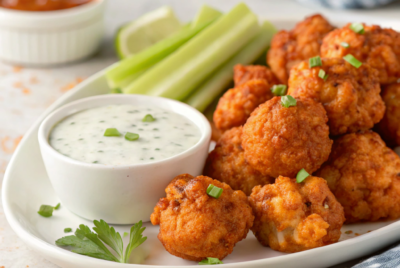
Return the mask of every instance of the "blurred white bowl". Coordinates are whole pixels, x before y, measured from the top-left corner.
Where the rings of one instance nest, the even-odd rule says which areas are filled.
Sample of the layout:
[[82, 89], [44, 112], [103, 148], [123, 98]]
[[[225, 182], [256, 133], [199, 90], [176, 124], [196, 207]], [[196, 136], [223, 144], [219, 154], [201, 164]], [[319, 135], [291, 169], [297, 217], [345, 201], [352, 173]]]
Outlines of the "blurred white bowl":
[[68, 9], [52, 11], [22, 11], [4, 8], [0, 7], [0, 60], [14, 64], [23, 65], [44, 66], [64, 64], [80, 60], [89, 56], [96, 52], [103, 37], [103, 19], [105, 0], [94, 0], [86, 4]]

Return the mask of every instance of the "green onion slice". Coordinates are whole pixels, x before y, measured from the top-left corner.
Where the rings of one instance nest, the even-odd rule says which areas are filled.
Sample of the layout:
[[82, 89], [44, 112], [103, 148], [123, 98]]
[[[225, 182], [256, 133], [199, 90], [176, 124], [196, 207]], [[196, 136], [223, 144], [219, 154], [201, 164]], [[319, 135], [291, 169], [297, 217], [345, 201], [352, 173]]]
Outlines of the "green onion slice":
[[128, 132], [127, 132], [125, 136], [125, 139], [129, 141], [134, 141], [139, 139], [139, 134]]
[[322, 62], [320, 57], [318, 56], [314, 57], [309, 59], [309, 68], [317, 67], [318, 66], [322, 66]]
[[349, 48], [351, 46], [346, 42], [341, 42], [340, 45], [345, 48]]
[[145, 115], [145, 116], [142, 120], [142, 122], [152, 122], [156, 120], [151, 114], [149, 114]]
[[298, 173], [296, 177], [296, 182], [299, 183], [303, 182], [306, 178], [310, 176], [310, 175], [304, 168], [302, 169], [298, 172]]
[[326, 74], [326, 72], [322, 69], [320, 69], [318, 75], [321, 79], [326, 80], [328, 78], [328, 74]]
[[126, 237], [130, 234], [128, 232], [124, 232], [123, 237]]
[[207, 258], [203, 260], [200, 263], [199, 261], [199, 265], [208, 265], [223, 264], [223, 262], [217, 258], [207, 257]]
[[207, 191], [206, 191], [208, 195], [217, 199], [220, 197], [223, 191], [224, 190], [220, 188], [211, 184], [210, 184], [207, 189]]
[[72, 232], [72, 229], [70, 228], [65, 228], [64, 231], [64, 233], [67, 233]]
[[353, 55], [349, 54], [348, 54], [342, 58], [345, 60], [353, 66], [357, 68], [359, 68], [362, 64], [362, 62], [361, 62], [354, 57]]
[[364, 27], [362, 23], [352, 23], [349, 28], [356, 33], [360, 34], [364, 34], [365, 30], [364, 32]]
[[280, 85], [275, 85], [271, 88], [271, 92], [276, 96], [282, 96], [286, 95], [287, 91], [287, 86], [283, 84], [278, 84]]
[[291, 106], [296, 106], [297, 102], [297, 100], [291, 96], [290, 95], [286, 95], [286, 96], [281, 97], [281, 103], [283, 107], [288, 108]]
[[41, 205], [39, 210], [38, 213], [40, 215], [44, 217], [51, 217], [53, 213], [54, 209], [54, 207], [53, 206], [45, 205]]
[[121, 133], [115, 128], [107, 128], [104, 133], [104, 136], [110, 137], [113, 136], [121, 136]]

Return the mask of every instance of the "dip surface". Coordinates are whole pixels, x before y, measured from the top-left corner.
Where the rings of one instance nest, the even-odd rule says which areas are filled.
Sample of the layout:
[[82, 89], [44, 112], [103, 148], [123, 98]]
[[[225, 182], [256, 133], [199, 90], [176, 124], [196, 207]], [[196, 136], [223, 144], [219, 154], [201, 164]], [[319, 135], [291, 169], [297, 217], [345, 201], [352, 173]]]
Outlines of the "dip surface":
[[[118, 166], [145, 163], [162, 160], [186, 151], [197, 143], [200, 139], [201, 133], [199, 128], [191, 121], [183, 116], [161, 108], [126, 104], [122, 105], [112, 105], [102, 106], [78, 112], [64, 119], [54, 126], [49, 137], [49, 143], [57, 151], [69, 157], [83, 162]], [[115, 128], [122, 134], [118, 137], [103, 135], [107, 128]], [[130, 141], [126, 140], [124, 135], [128, 132], [139, 134], [139, 140]], [[152, 122], [141, 122], [148, 113], [156, 119]]]
[[6, 8], [27, 11], [50, 11], [70, 8], [81, 5], [86, 4], [92, 0], [0, 0], [0, 6]]

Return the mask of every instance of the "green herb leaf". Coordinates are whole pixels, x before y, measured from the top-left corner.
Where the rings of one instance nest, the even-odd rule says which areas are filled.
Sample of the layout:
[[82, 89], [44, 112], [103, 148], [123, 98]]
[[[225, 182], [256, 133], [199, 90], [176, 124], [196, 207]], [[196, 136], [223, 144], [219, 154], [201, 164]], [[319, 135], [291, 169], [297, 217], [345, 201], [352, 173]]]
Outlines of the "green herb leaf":
[[142, 120], [142, 122], [152, 122], [156, 120], [151, 114], [149, 114], [145, 115], [145, 116]]
[[121, 136], [120, 132], [115, 128], [107, 128], [104, 133], [104, 136], [110, 137], [113, 136]]
[[340, 45], [345, 48], [349, 48], [351, 46], [346, 42], [341, 42]]
[[60, 207], [60, 203], [58, 203], [55, 207], [48, 205], [41, 205], [39, 210], [38, 213], [40, 215], [44, 217], [51, 217], [53, 213], [53, 211], [58, 209]]
[[322, 66], [322, 62], [320, 56], [315, 56], [317, 57], [310, 58], [309, 61], [309, 68], [317, 67], [318, 66]]
[[124, 232], [123, 237], [125, 237], [129, 235], [129, 233], [128, 232]]
[[310, 175], [304, 168], [302, 169], [298, 172], [298, 173], [296, 177], [296, 182], [299, 183], [303, 182], [306, 178], [310, 176]]
[[296, 106], [297, 104], [297, 100], [291, 96], [290, 95], [286, 95], [286, 96], [281, 97], [281, 103], [283, 107], [288, 108], [291, 106]]
[[212, 184], [210, 184], [207, 189], [206, 191], [208, 195], [217, 199], [220, 197], [223, 191], [224, 190], [220, 188], [216, 186], [215, 186]]
[[93, 227], [93, 230], [97, 233], [99, 238], [105, 243], [109, 246], [118, 254], [118, 258], [121, 263], [123, 259], [123, 242], [121, 237], [119, 233], [115, 231], [115, 229], [114, 228], [109, 226], [104, 220], [100, 220], [100, 222], [94, 219], [94, 223], [96, 227]]
[[72, 232], [72, 229], [70, 228], [65, 228], [64, 231], [64, 233], [67, 233]]
[[139, 134], [128, 132], [127, 132], [125, 136], [125, 139], [129, 141], [134, 141], [139, 139]]
[[359, 68], [362, 64], [362, 62], [361, 62], [354, 57], [353, 55], [349, 54], [348, 54], [342, 58], [345, 60], [353, 66], [357, 68]]
[[286, 95], [287, 90], [287, 86], [282, 84], [278, 84], [280, 85], [275, 85], [271, 88], [271, 92], [276, 96], [282, 96]]
[[199, 265], [210, 265], [223, 264], [223, 262], [217, 258], [206, 257], [208, 258], [206, 259], [205, 259], [200, 262], [199, 261]]
[[59, 203], [53, 208], [56, 210], [58, 210], [60, 207], [60, 203]]
[[326, 72], [322, 69], [320, 69], [318, 75], [321, 79], [326, 80], [328, 78], [328, 74], [326, 74]]
[[134, 249], [141, 245], [142, 243], [146, 241], [147, 237], [143, 237], [142, 232], [147, 228], [143, 227], [142, 229], [142, 221], [139, 221], [139, 223], [137, 223], [133, 226], [131, 227], [130, 234], [130, 241], [126, 248], [124, 260], [125, 263], [128, 263], [130, 256], [133, 250]]
[[362, 23], [352, 23], [349, 28], [356, 33], [360, 34], [364, 34], [365, 30], [364, 32], [364, 27]]

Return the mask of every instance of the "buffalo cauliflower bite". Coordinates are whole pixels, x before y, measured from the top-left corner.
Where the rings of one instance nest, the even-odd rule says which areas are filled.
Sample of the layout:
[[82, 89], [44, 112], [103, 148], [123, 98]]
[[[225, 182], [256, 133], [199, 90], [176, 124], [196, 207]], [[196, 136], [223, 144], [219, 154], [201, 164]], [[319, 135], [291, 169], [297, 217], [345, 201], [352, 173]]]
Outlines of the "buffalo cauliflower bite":
[[209, 153], [203, 174], [228, 184], [235, 190], [242, 190], [246, 195], [250, 195], [254, 186], [268, 184], [273, 182], [274, 178], [263, 175], [258, 171], [250, 166], [245, 159], [243, 149], [241, 145], [242, 139], [242, 127], [236, 127], [229, 130], [224, 133], [213, 151]]
[[382, 97], [384, 102], [386, 106], [386, 111], [384, 116], [377, 126], [377, 131], [381, 136], [388, 146], [396, 147], [400, 145], [400, 82], [395, 84], [389, 85], [383, 88]]
[[272, 84], [265, 80], [249, 80], [249, 81], [237, 87], [228, 90], [220, 99], [213, 116], [213, 120], [217, 128], [224, 132], [225, 131], [233, 127], [240, 126], [244, 124], [251, 113], [257, 106], [273, 97], [271, 90]]
[[297, 99], [297, 105], [286, 108], [281, 104], [281, 97], [275, 97], [259, 106], [250, 116], [243, 128], [242, 143], [246, 159], [250, 165], [265, 175], [271, 176], [275, 178], [280, 175], [289, 177], [293, 177], [303, 168], [310, 174], [315, 171], [328, 159], [333, 141], [329, 137], [329, 129], [327, 123], [328, 119], [325, 111], [322, 105], [311, 99]]
[[[226, 184], [205, 176], [194, 177], [188, 174], [182, 174], [173, 179], [166, 189], [166, 198], [161, 198], [155, 207], [151, 219], [152, 225], [160, 225], [160, 229], [158, 237], [165, 248], [171, 254], [184, 259], [195, 261], [200, 261], [208, 257], [213, 257], [221, 260], [233, 251], [235, 244], [245, 238], [253, 223], [254, 217], [246, 196], [242, 191], [234, 191]], [[223, 189], [221, 196], [217, 199], [208, 195], [206, 189], [211, 184]]]
[[251, 80], [265, 80], [271, 84], [271, 85], [278, 84], [279, 84], [279, 81], [275, 76], [271, 70], [264, 66], [258, 65], [249, 65], [245, 66], [240, 64], [236, 64], [234, 68], [234, 75], [233, 79], [234, 81], [235, 87], [239, 86]]
[[[373, 68], [377, 69], [379, 73], [379, 80], [381, 84], [387, 84], [395, 82], [400, 76], [400, 33], [397, 32], [391, 29], [382, 28], [376, 25], [368, 26], [364, 25], [364, 33], [360, 34], [355, 32], [349, 28], [351, 24], [349, 24], [344, 27], [330, 32], [323, 40], [321, 48], [321, 57], [340, 58], [349, 54], [351, 54], [356, 58], [361, 61], [368, 64]], [[343, 41], [348, 44], [347, 48], [342, 45]]]
[[274, 184], [267, 185], [263, 187], [259, 186], [254, 188], [249, 200], [254, 212], [255, 216], [254, 224], [252, 230], [257, 239], [262, 245], [271, 247], [272, 249], [284, 252], [297, 252], [318, 247], [337, 242], [341, 235], [341, 228], [345, 219], [343, 209], [329, 189], [325, 180], [317, 177], [309, 177], [301, 183], [296, 183], [296, 179], [292, 179], [280, 176]]
[[345, 135], [334, 141], [332, 152], [328, 161], [315, 174], [327, 180], [329, 186], [331, 190], [343, 207], [345, 212], [346, 222], [350, 223], [364, 221], [376, 221], [380, 219], [395, 219], [400, 217], [400, 159], [392, 150], [387, 147], [378, 134], [369, 131], [364, 133], [354, 133]]
[[320, 47], [324, 36], [328, 33], [333, 30], [333, 26], [321, 15], [317, 14], [309, 17], [295, 26], [295, 28], [290, 31], [283, 30], [277, 33], [273, 38], [271, 42], [271, 47], [267, 55], [267, 61], [273, 72], [283, 84], [287, 84], [289, 73], [291, 68], [298, 63], [320, 54]]
[[[380, 95], [380, 86], [377, 75], [377, 71], [366, 64], [356, 68], [344, 60], [339, 58], [321, 58], [322, 66], [310, 68], [307, 61], [302, 62], [291, 70], [288, 94], [294, 97], [299, 97], [312, 98], [317, 101], [322, 103], [327, 112], [329, 120], [329, 126], [331, 135], [336, 135], [365, 130], [372, 128], [374, 124], [380, 121], [384, 114], [385, 108], [384, 104]], [[322, 79], [319, 75], [320, 70], [323, 70], [327, 76], [326, 80]]]

